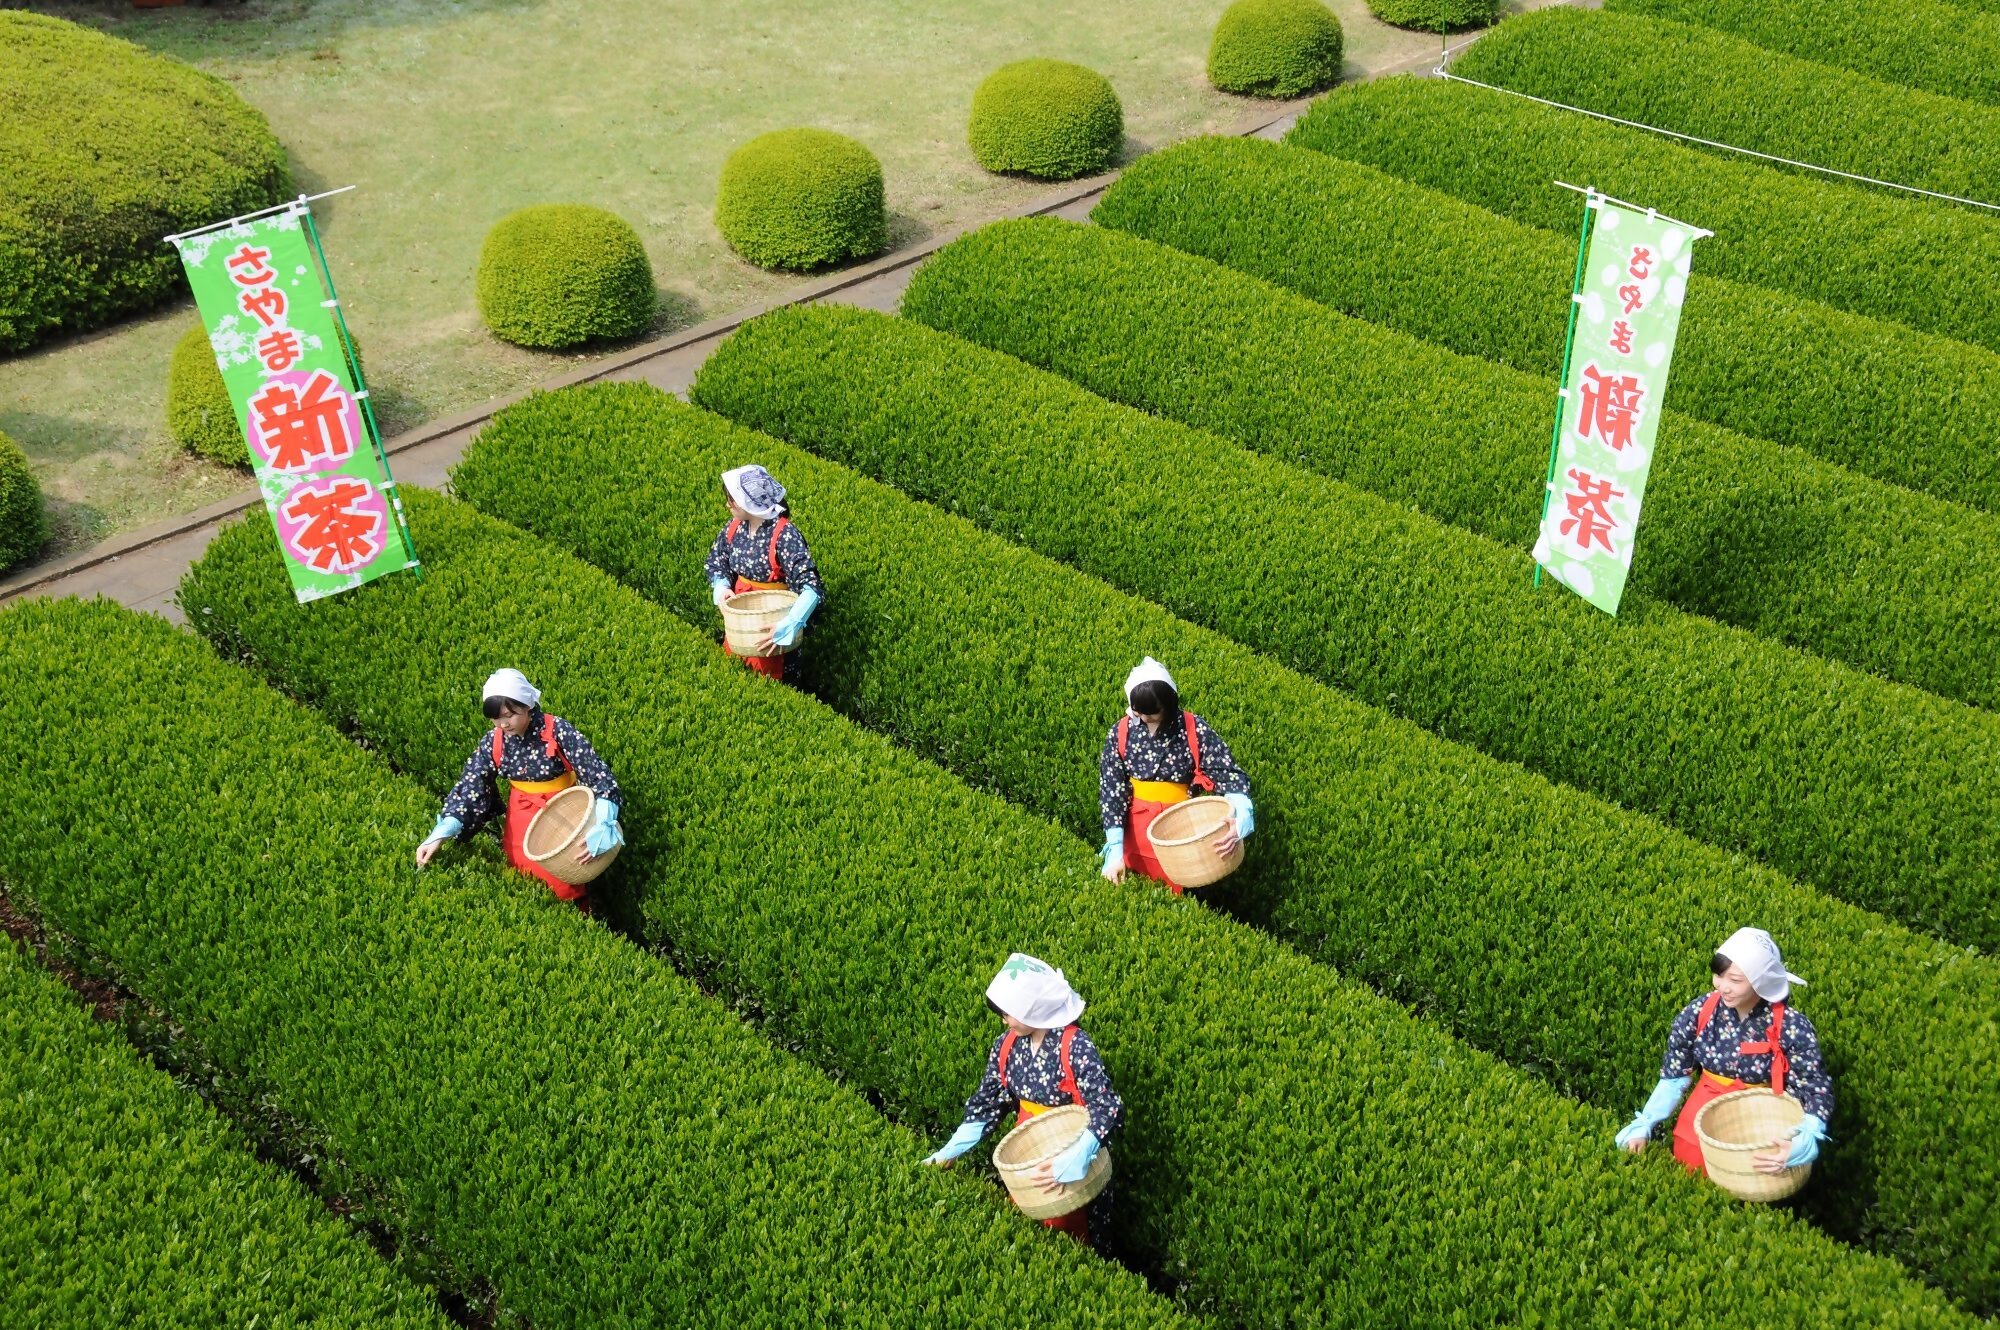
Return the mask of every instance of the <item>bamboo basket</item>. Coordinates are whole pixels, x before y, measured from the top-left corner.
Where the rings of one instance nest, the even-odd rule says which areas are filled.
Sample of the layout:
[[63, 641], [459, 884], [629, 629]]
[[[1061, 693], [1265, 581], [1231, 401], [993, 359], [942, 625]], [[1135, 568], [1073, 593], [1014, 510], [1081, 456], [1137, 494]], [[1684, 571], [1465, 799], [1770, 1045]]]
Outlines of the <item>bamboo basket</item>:
[[1088, 1111], [1080, 1105], [1071, 1104], [1049, 1109], [1018, 1124], [996, 1145], [991, 1158], [1013, 1201], [1025, 1215], [1036, 1220], [1056, 1218], [1082, 1208], [1104, 1190], [1112, 1172], [1109, 1148], [1101, 1146], [1082, 1180], [1047, 1192], [1030, 1178], [1034, 1168], [1071, 1146], [1088, 1126]]
[[753, 590], [732, 594], [722, 602], [721, 610], [725, 627], [725, 639], [731, 652], [740, 657], [765, 657], [784, 654], [791, 648], [761, 647], [757, 644], [789, 610], [797, 599], [796, 593], [786, 590]]
[[1215, 850], [1213, 841], [1233, 826], [1234, 812], [1228, 801], [1218, 796], [1204, 796], [1174, 804], [1157, 815], [1147, 829], [1148, 838], [1164, 871], [1173, 883], [1185, 889], [1208, 886], [1230, 875], [1241, 865], [1243, 852], [1240, 842], [1226, 857]]
[[1695, 1130], [1701, 1146], [1708, 1177], [1725, 1191], [1745, 1201], [1768, 1202], [1788, 1198], [1803, 1187], [1813, 1167], [1809, 1163], [1777, 1174], [1765, 1174], [1754, 1170], [1752, 1158], [1799, 1124], [1804, 1115], [1802, 1105], [1792, 1096], [1775, 1094], [1767, 1087], [1752, 1087], [1719, 1096], [1704, 1106], [1695, 1119]]
[[582, 863], [576, 862], [576, 853], [591, 822], [596, 797], [587, 786], [573, 785], [555, 793], [531, 820], [523, 838], [523, 850], [527, 857], [539, 867], [567, 884], [580, 886], [589, 883], [602, 874], [623, 849], [621, 844]]

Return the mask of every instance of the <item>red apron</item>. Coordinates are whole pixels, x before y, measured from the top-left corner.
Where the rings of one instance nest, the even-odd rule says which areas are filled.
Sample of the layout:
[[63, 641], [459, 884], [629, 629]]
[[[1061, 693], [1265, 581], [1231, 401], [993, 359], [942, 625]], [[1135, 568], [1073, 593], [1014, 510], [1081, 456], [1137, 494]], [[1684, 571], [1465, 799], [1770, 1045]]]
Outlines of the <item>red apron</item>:
[[[1695, 1127], [1696, 1118], [1703, 1106], [1718, 1097], [1756, 1084], [1702, 1070], [1678, 1117], [1673, 1134], [1674, 1156], [1691, 1172], [1705, 1175], [1705, 1161]], [[1783, 1094], [1789, 1063], [1779, 1044], [1786, 1003], [1779, 1002], [1772, 1005], [1772, 1018], [1764, 1041], [1741, 1043], [1738, 1052], [1745, 1054], [1769, 1053], [1772, 1057], [1772, 1090]], [[1697, 1033], [1705, 1032], [1720, 1001], [1720, 993], [1711, 993], [1697, 1015]]]
[[[1192, 785], [1167, 782], [1133, 780], [1125, 846], [1128, 866], [1166, 885], [1175, 896], [1183, 893], [1183, 888], [1169, 878], [1154, 852], [1148, 833], [1151, 823], [1164, 810], [1191, 797], [1193, 788], [1211, 794], [1215, 787], [1200, 767], [1195, 713], [1183, 710], [1186, 736], [1193, 765]], [[1126, 759], [1131, 719], [1129, 715], [1119, 720], [1116, 732], [1116, 747], [1121, 760]]]
[[[528, 825], [554, 794], [575, 784], [574, 772], [556, 740], [556, 716], [545, 714], [543, 740], [547, 754], [563, 763], [565, 770], [558, 778], [537, 782], [511, 781], [505, 821], [505, 845], [510, 864], [517, 869], [546, 883], [558, 899], [575, 902], [582, 911], [589, 913], [587, 887], [564, 882], [530, 859], [526, 853], [524, 841]], [[502, 735], [497, 727], [493, 733], [493, 758], [497, 773], [502, 757]]]
[[[772, 581], [760, 581], [737, 576], [734, 581], [732, 591], [738, 593], [753, 590], [787, 590], [787, 583], [783, 580], [778, 554], [778, 543], [789, 519], [781, 516], [773, 522], [768, 554], [769, 567]], [[782, 681], [785, 665], [783, 653], [760, 657], [742, 657], [749, 668], [758, 673]], [[725, 542], [732, 541], [741, 524], [741, 519], [732, 519], [725, 533]], [[735, 654], [724, 641], [724, 649], [729, 654]]]
[[[1071, 1061], [1071, 1048], [1078, 1026], [1071, 1024], [1063, 1029], [1059, 1041], [1060, 1087], [1073, 1104], [1083, 1104]], [[1065, 1215], [1042, 1220], [1043, 1226], [1063, 1232], [1088, 1247], [1090, 1242], [1087, 1205]], [[1019, 1036], [1011, 1030], [1003, 1037], [998, 1056], [998, 1065], [1003, 1088], [1007, 1088], [1006, 1074], [1012, 1050]], [[1029, 1101], [1016, 1095], [1019, 1105], [1017, 1125], [1053, 1107]]]

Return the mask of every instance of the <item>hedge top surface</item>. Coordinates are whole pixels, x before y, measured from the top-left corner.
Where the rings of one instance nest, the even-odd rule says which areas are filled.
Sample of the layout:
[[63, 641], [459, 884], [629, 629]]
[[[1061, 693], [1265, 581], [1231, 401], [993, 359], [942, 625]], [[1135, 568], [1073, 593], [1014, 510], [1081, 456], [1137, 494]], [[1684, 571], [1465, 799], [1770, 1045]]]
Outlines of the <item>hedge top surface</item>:
[[1286, 136], [1287, 142], [1365, 163], [1558, 233], [1576, 235], [1582, 210], [1576, 195], [1550, 186], [1551, 179], [1579, 180], [1714, 229], [1715, 235], [1702, 241], [1697, 262], [1704, 273], [1808, 296], [1827, 304], [2000, 350], [2000, 302], [1991, 298], [1991, 274], [2000, 268], [2000, 223], [1972, 212], [1855, 185], [1808, 178], [1702, 152], [1647, 133], [1538, 105], [1508, 94], [1440, 80], [1397, 77], [1339, 88], [1319, 101]]
[[[1092, 220], [1235, 268], [1356, 316], [1530, 373], [1555, 378], [1561, 367], [1575, 239], [1540, 230], [1361, 164], [1250, 138], [1200, 138], [1147, 155], [1127, 169], [1094, 208]], [[1879, 479], [1989, 511], [2000, 511], [2000, 451], [1962, 446], [1965, 438], [2000, 437], [2000, 356], [1990, 350], [1698, 272], [1690, 281], [1670, 390], [1676, 412], [1793, 446]]]
[[1370, 11], [1380, 21], [1401, 27], [1435, 33], [1441, 26], [1452, 32], [1492, 24], [1500, 12], [1504, 0], [1365, 0]]
[[494, 334], [520, 346], [562, 349], [595, 341], [630, 338], [646, 331], [655, 315], [657, 297], [649, 258], [635, 229], [616, 214], [587, 204], [543, 204], [522, 208], [504, 217], [490, 229], [481, 247], [476, 286], [481, 314]]
[[725, 238], [745, 259], [764, 267], [800, 270], [876, 255], [888, 245], [883, 168], [874, 154], [856, 139], [818, 128], [797, 128], [766, 133], [737, 148], [725, 162], [720, 181], [715, 219]]
[[[1651, 1086], [1670, 1019], [1706, 982], [1708, 949], [1748, 918], [1772, 928], [1812, 988], [1800, 999], [1820, 1029], [1841, 1104], [1804, 1208], [1843, 1237], [1868, 1237], [1962, 1294], [2000, 1285], [2000, 1217], [1987, 1200], [2000, 1179], [2000, 1066], [1986, 1025], [2000, 1008], [2000, 966], [1902, 929], [1635, 815], [1441, 739], [1212, 633], [795, 445], [745, 429], [644, 385], [598, 384], [539, 395], [498, 413], [452, 473], [453, 491], [482, 510], [592, 562], [704, 630], [716, 617], [705, 587], [685, 575], [709, 548], [714, 474], [752, 455], [781, 472], [810, 513], [834, 596], [810, 661], [816, 695], [843, 712], [1092, 840], [1098, 838], [1097, 769], [1078, 745], [1117, 715], [1116, 682], [1142, 650], [1169, 661], [1187, 699], [1221, 728], [1257, 783], [1260, 824], [1245, 868], [1203, 898], [1437, 1018], [1457, 1035], [1618, 1113], [1631, 1110]], [[1097, 417], [1060, 410], [1073, 387], [996, 356], [968, 377], [957, 359], [923, 354], [931, 339], [893, 320], [801, 320], [767, 347], [767, 363], [792, 365], [785, 392], [767, 378], [765, 402], [795, 425], [801, 444], [832, 457], [865, 456], [876, 473], [976, 512], [1039, 546], [1067, 539], [1093, 504], [1004, 506], [996, 485], [951, 485], [1032, 429], [1081, 467], [1144, 471], [1152, 457]], [[911, 586], [954, 586], [949, 596], [909, 597]]]
[[978, 162], [990, 172], [1015, 172], [1050, 180], [1068, 179], [1106, 170], [1122, 147], [1124, 135], [1122, 106], [1109, 81], [1095, 71], [1070, 62], [1035, 57], [1005, 65], [981, 82], [972, 101], [968, 138]]
[[22, 349], [59, 332], [96, 327], [182, 291], [179, 258], [161, 236], [275, 202], [291, 188], [284, 154], [263, 117], [222, 80], [124, 41], [51, 16], [0, 10], [0, 218], [0, 351]]
[[1338, 18], [1319, 0], [1234, 0], [1217, 23], [1207, 58], [1207, 75], [1212, 85], [1225, 91], [1289, 99], [1338, 82], [1342, 66], [1344, 36]]
[[47, 537], [47, 517], [41, 490], [26, 454], [14, 440], [4, 433], [0, 433], [0, 573], [29, 561], [38, 554]]
[[[1727, 33], [1625, 13], [1558, 6], [1510, 18], [1458, 58], [1455, 71], [1464, 77], [1631, 120], [1810, 163], [1982, 201], [2000, 203], [2000, 108], [1914, 90], [1763, 48]], [[1707, 218], [1684, 219], [1713, 227]]]
[[[370, 1179], [427, 1247], [496, 1288], [501, 1309], [540, 1327], [998, 1324], [1024, 1284], [1044, 1290], [1064, 1324], [1173, 1326], [1178, 1318], [1134, 1275], [1032, 1229], [980, 1180], [921, 1167], [922, 1142], [883, 1120], [861, 1096], [778, 1049], [664, 963], [476, 853], [413, 874], [410, 848], [436, 808], [432, 798], [313, 715], [162, 621], [101, 602], [35, 602], [0, 616], [0, 760], [26, 782], [0, 835], [0, 865], [54, 921], [195, 1034], [215, 1062], [329, 1140], [334, 1160]], [[461, 676], [441, 674], [453, 702], [431, 719], [453, 744], [482, 724]], [[121, 811], [173, 787], [176, 817], [132, 820]], [[271, 543], [261, 518], [219, 538]], [[536, 562], [533, 547], [516, 537], [507, 553]]]
[[1943, 0], [1899, 0], [1891, 6], [1871, 0], [1608, 0], [1608, 9], [1718, 28], [1770, 49], [1918, 89], [1995, 104], [2000, 102], [2000, 14], [1979, 13]]
[[98, 1024], [62, 985], [33, 965], [10, 938], [0, 937], [0, 1249], [0, 1323], [46, 1330], [99, 1330], [111, 1326], [174, 1330], [193, 1325], [308, 1324], [329, 1327], [405, 1327], [444, 1330], [448, 1324], [425, 1291], [396, 1273], [289, 1175], [257, 1161], [249, 1145], [190, 1092], [140, 1060], [114, 1029]]
[[[1059, 828], [966, 787], [917, 756], [724, 658], [711, 639], [603, 575], [459, 504], [413, 494], [428, 573], [295, 613], [268, 532], [248, 523], [221, 535], [181, 589], [191, 619], [343, 717], [432, 786], [448, 785], [464, 754], [436, 718], [463, 704], [463, 680], [500, 658], [563, 684], [562, 708], [590, 733], [621, 734], [620, 778], [636, 809], [673, 809], [673, 817], [634, 818], [627, 856], [646, 911], [681, 954], [700, 959], [724, 989], [752, 996], [783, 1032], [835, 1061], [849, 1079], [942, 1129], [954, 1123], [994, 1024], [979, 998], [995, 958], [1017, 948], [1060, 960], [1091, 999], [1093, 1029], [1129, 1107], [1118, 1174], [1137, 1245], [1178, 1282], [1184, 1303], [1253, 1324], [1457, 1325], [1470, 1305], [1501, 1319], [1622, 1323], [1695, 1287], [1759, 1320], [1817, 1322], [1829, 1304], [1917, 1323], [1970, 1323], [1887, 1261], [1847, 1250], [1779, 1211], [1744, 1211], [1659, 1158], [1632, 1165], [1606, 1146], [1616, 1120], [1563, 1099], [1273, 941], [1187, 901], [1101, 882], [1087, 849]], [[490, 570], [532, 559], [537, 578], [499, 588]], [[758, 819], [737, 812], [745, 788], [761, 791]], [[1726, 1251], [1708, 1239], [1725, 1222], [1734, 1236]], [[1544, 1264], [1530, 1255], [1553, 1249], [1575, 1259]]]

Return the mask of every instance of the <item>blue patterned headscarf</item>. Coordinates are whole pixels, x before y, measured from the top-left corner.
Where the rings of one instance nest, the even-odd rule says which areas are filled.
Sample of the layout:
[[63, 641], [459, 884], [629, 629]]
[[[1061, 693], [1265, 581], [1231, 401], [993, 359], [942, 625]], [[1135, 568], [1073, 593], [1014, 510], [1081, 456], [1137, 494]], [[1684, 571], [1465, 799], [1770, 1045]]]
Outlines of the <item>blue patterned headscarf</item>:
[[763, 466], [752, 464], [726, 471], [722, 478], [724, 487], [736, 504], [753, 517], [763, 520], [773, 519], [782, 513], [786, 490]]

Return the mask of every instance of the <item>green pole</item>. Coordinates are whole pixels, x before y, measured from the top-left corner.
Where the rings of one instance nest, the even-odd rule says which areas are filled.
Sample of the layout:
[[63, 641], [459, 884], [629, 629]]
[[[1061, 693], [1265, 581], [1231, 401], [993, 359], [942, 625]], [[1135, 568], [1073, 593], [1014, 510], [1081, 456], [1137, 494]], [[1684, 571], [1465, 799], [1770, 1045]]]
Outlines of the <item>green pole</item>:
[[[1567, 389], [1589, 239], [1596, 210], [1592, 205], [1596, 198], [1595, 191], [1587, 187], [1574, 272], [1558, 396], [1540, 518], [1537, 528], [1537, 537], [1544, 526], [1552, 499], [1555, 470], [1560, 447], [1561, 429], [1567, 406]], [[1533, 585], [1538, 588], [1542, 569], [1538, 560], [1534, 568]]]
[[421, 565], [415, 553], [400, 495], [391, 470], [353, 340], [345, 322], [344, 315], [310, 208], [302, 196], [299, 206], [321, 279], [332, 307], [341, 338], [343, 355], [357, 391], [371, 443], [379, 462], [395, 516], [399, 535], [410, 568], [421, 581]]

